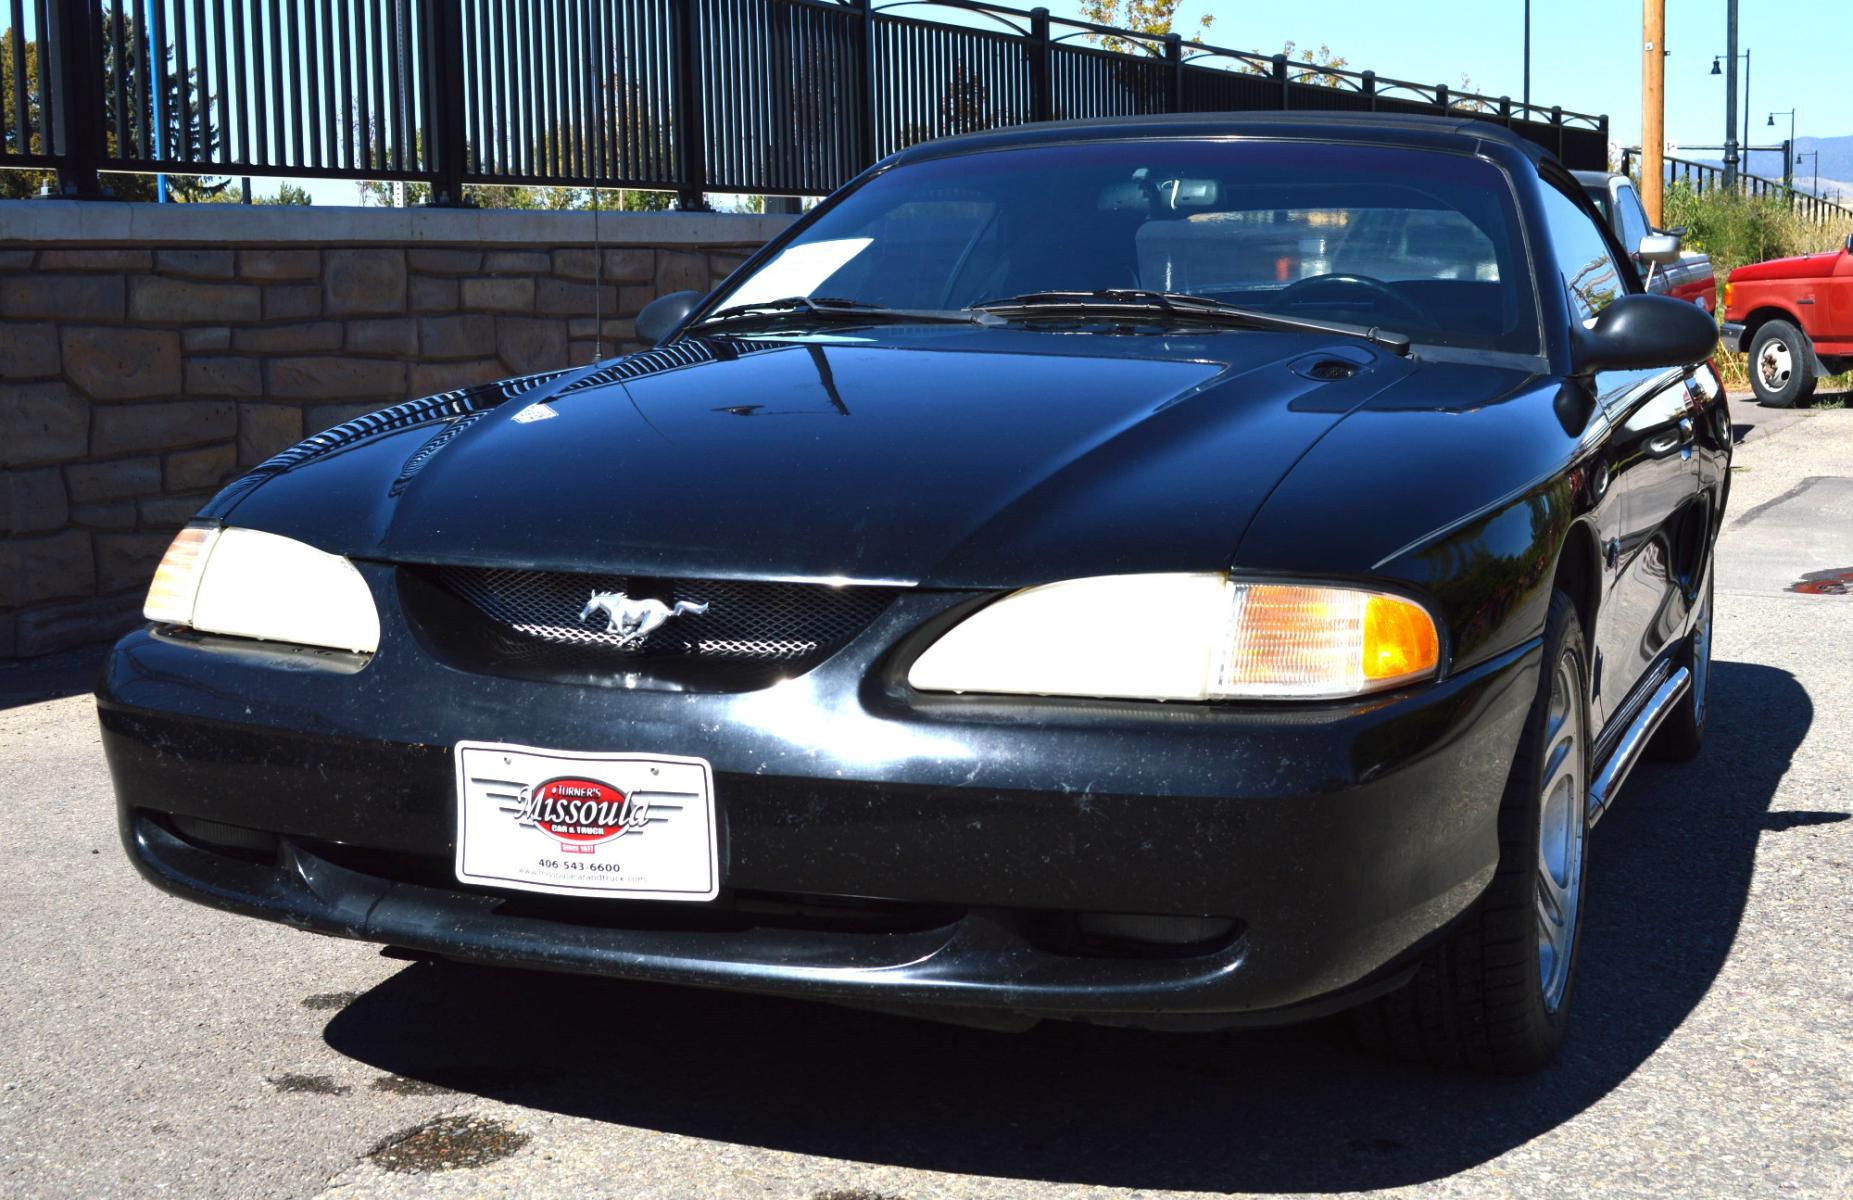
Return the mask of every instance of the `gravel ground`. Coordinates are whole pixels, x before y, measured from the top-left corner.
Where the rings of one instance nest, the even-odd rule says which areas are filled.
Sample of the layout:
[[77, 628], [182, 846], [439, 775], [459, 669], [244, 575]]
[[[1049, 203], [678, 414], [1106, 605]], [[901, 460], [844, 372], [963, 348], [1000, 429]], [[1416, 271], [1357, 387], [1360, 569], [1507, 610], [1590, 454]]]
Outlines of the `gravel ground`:
[[1853, 597], [1788, 592], [1805, 574], [1853, 565], [1853, 412], [1821, 408], [1776, 414], [1743, 404], [1735, 488], [1719, 576], [1714, 715], [1708, 750], [1691, 765], [1642, 767], [1597, 833], [1576, 1027], [1561, 1062], [1532, 1079], [1502, 1080], [1404, 1070], [1357, 1054], [1337, 1023], [1231, 1036], [1162, 1036], [1047, 1025], [1022, 1036], [977, 1032], [795, 1003], [385, 959], [373, 949], [218, 914], [159, 894], [135, 877], [116, 844], [111, 797], [87, 696], [88, 656], [0, 674], [0, 768], [14, 816], [0, 827], [0, 923], [10, 967], [0, 979], [0, 1193], [11, 1196], [384, 1197], [468, 1196], [735, 1197], [823, 1200], [1352, 1192], [1444, 1196], [1853, 1196], [1853, 941], [1845, 933], [1853, 878], [1853, 719]]

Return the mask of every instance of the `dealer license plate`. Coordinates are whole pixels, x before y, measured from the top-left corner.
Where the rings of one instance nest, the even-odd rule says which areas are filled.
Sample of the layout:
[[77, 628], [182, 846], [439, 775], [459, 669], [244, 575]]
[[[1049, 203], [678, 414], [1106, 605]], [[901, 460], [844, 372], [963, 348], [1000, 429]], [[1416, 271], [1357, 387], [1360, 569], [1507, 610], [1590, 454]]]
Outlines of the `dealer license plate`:
[[457, 878], [464, 883], [561, 895], [670, 900], [712, 900], [719, 892], [712, 771], [705, 759], [642, 754], [570, 752], [507, 744], [465, 741], [454, 746], [457, 775]]

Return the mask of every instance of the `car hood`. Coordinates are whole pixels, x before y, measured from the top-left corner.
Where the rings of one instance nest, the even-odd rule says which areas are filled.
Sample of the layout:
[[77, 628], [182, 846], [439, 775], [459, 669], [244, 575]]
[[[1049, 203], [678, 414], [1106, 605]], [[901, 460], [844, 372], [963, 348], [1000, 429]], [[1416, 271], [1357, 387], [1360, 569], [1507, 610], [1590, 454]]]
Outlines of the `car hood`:
[[1092, 574], [1226, 567], [1247, 523], [1280, 479], [1339, 419], [1419, 366], [1350, 340], [1248, 331], [1185, 337], [952, 328], [881, 329], [879, 340], [848, 337], [684, 342], [523, 387], [503, 384], [402, 421], [377, 422], [285, 456], [227, 492], [226, 519], [364, 559], [595, 572], [742, 578], [890, 580], [944, 587], [1001, 587]]
[[1846, 251], [1837, 250], [1830, 252], [1776, 259], [1739, 267], [1730, 272], [1729, 278], [1732, 283], [1751, 281], [1822, 277], [1834, 275], [1839, 257]]

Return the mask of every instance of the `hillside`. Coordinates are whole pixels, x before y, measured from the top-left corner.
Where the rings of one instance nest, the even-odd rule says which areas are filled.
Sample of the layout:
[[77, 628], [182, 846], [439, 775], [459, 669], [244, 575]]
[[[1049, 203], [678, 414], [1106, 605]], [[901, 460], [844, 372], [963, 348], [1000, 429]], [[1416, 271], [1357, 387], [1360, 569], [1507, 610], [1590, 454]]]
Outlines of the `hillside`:
[[[1797, 153], [1805, 156], [1819, 150], [1820, 194], [1832, 197], [1838, 190], [1843, 204], [1853, 200], [1853, 134], [1823, 138], [1801, 137], [1797, 139]], [[1748, 153], [1741, 166], [1747, 173], [1779, 179], [1783, 173], [1780, 153], [1764, 151]], [[1812, 190], [1816, 164], [1812, 157], [1806, 157], [1795, 169], [1796, 180], [1803, 189]], [[1721, 161], [1714, 157], [1692, 159], [1714, 165], [1721, 165]], [[1760, 140], [1766, 129], [1752, 129], [1752, 135]]]

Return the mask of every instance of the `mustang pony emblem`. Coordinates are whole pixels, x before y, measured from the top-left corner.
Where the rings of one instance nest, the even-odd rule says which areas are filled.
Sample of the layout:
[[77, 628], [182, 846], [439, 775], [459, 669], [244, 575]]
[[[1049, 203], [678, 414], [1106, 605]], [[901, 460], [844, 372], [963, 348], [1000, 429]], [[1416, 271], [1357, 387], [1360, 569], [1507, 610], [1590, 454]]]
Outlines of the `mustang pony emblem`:
[[708, 611], [709, 604], [679, 601], [672, 607], [656, 599], [631, 599], [623, 592], [594, 592], [578, 618], [582, 623], [601, 611], [608, 622], [608, 632], [620, 635], [617, 646], [626, 646], [642, 640], [672, 618], [686, 614], [700, 615]]

